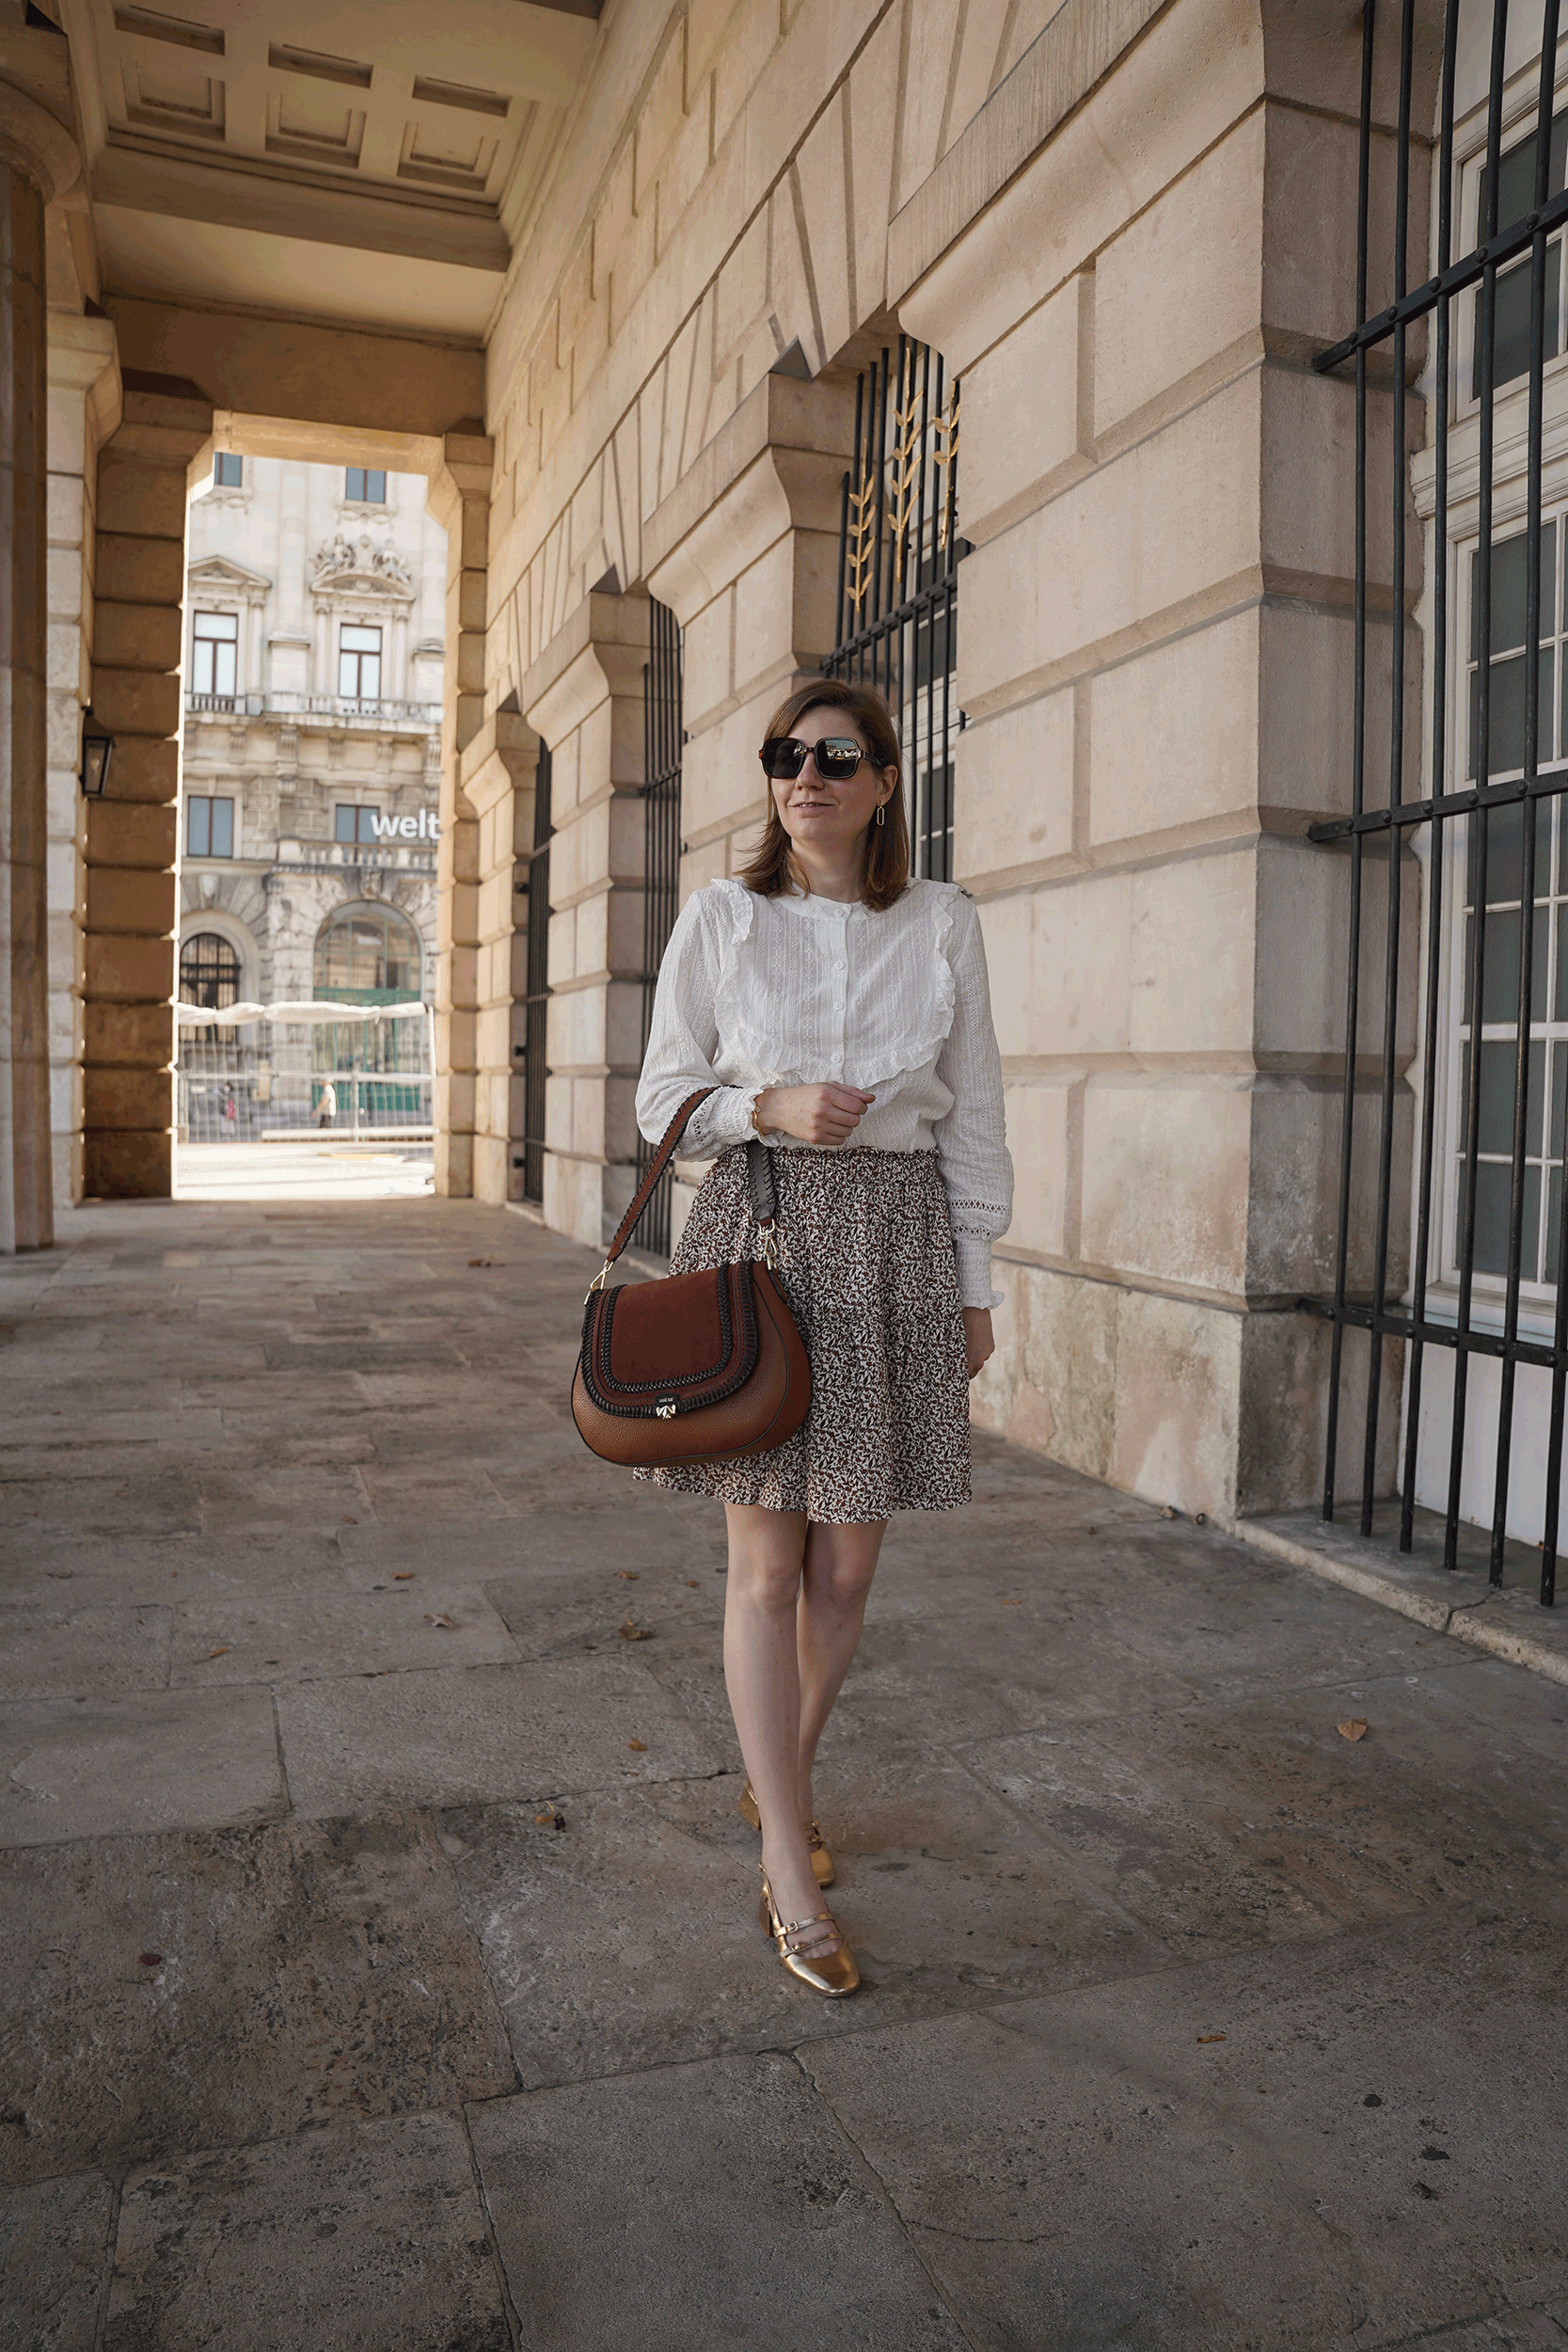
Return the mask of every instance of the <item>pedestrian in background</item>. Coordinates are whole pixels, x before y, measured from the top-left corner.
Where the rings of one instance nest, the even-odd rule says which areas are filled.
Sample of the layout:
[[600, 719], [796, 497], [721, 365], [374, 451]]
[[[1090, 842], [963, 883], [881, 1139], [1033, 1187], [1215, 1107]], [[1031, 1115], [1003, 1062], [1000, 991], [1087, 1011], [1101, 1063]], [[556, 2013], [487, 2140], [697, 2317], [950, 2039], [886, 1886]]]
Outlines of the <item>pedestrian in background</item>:
[[325, 1129], [334, 1125], [338, 1110], [338, 1102], [334, 1086], [329, 1080], [323, 1089], [319, 1101], [318, 1128]]
[[845, 1995], [860, 1983], [854, 1956], [818, 1894], [835, 1876], [816, 1819], [812, 1774], [817, 1744], [857, 1646], [888, 1518], [895, 1510], [954, 1510], [971, 1500], [968, 1384], [992, 1353], [990, 1245], [1009, 1223], [1012, 1181], [982, 938], [974, 903], [953, 884], [911, 879], [897, 735], [882, 696], [865, 688], [820, 680], [793, 693], [772, 717], [760, 755], [773, 796], [760, 848], [740, 877], [708, 883], [681, 911], [662, 963], [636, 1111], [642, 1135], [657, 1141], [689, 1094], [715, 1087], [686, 1129], [686, 1150], [713, 1159], [671, 1263], [677, 1275], [763, 1255], [742, 1147], [758, 1136], [773, 1152], [784, 1288], [812, 1360], [812, 1406], [803, 1427], [781, 1448], [747, 1458], [637, 1473], [724, 1502], [730, 1549], [724, 1649], [728, 1692], [749, 1778], [739, 1809], [762, 1834], [763, 1922], [788, 1970], [822, 1994]]

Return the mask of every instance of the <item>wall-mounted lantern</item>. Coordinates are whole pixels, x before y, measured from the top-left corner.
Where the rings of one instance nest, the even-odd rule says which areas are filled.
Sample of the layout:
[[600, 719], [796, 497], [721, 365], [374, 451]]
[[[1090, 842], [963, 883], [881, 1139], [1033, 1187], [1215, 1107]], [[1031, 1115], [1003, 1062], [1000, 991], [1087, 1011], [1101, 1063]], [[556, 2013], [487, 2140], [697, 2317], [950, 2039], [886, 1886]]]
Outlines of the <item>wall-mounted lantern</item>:
[[84, 714], [80, 780], [84, 793], [93, 797], [102, 797], [105, 790], [116, 739], [98, 722], [90, 708]]

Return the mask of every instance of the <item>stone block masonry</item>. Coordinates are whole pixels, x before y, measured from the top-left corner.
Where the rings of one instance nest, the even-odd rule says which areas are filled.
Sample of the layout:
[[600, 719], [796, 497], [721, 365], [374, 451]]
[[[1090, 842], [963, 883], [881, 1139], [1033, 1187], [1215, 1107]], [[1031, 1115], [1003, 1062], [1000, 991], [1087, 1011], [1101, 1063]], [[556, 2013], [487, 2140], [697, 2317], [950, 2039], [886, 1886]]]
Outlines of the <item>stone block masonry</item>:
[[196, 389], [126, 373], [120, 423], [99, 455], [96, 516], [97, 590], [91, 691], [93, 711], [116, 739], [106, 792], [88, 811], [87, 843], [87, 952], [84, 993], [82, 1185], [87, 1195], [166, 1197], [173, 1186], [173, 1078], [179, 832], [181, 706], [187, 502], [190, 487], [210, 459], [213, 410]]

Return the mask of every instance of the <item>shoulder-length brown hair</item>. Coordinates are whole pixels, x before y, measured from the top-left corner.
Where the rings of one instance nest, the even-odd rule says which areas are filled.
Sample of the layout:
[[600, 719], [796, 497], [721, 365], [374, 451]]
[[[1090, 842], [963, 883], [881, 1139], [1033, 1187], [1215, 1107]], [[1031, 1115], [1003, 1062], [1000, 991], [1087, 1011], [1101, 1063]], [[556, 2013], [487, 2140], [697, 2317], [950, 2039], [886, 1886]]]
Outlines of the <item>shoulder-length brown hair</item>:
[[[824, 678], [797, 689], [770, 716], [764, 739], [790, 735], [804, 715], [815, 709], [841, 709], [855, 723], [878, 769], [902, 769], [897, 732], [886, 701], [874, 688]], [[867, 908], [879, 912], [892, 905], [905, 890], [910, 874], [910, 841], [901, 777], [886, 805], [886, 822], [869, 825], [862, 897]], [[790, 839], [784, 827], [769, 787], [769, 804], [760, 845], [738, 877], [748, 888], [762, 896], [779, 896], [792, 885], [809, 889], [806, 878], [795, 866]]]

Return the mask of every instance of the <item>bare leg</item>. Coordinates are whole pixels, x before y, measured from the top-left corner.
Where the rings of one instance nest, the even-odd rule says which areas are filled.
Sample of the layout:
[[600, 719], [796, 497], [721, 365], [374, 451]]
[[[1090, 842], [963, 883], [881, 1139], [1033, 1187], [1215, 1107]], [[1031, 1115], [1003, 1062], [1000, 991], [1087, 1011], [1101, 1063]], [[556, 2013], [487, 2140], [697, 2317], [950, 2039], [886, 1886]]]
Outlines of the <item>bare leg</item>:
[[724, 1646], [726, 1681], [736, 1726], [761, 1818], [764, 1865], [781, 1915], [787, 1922], [812, 1919], [825, 1907], [811, 1867], [799, 1801], [798, 1775], [800, 1732], [800, 1689], [797, 1654], [797, 1608], [808, 1528], [804, 1514], [726, 1504], [729, 1544]]
[[796, 1620], [800, 1699], [798, 1805], [803, 1820], [814, 1818], [813, 1768], [816, 1747], [861, 1638], [868, 1596], [886, 1530], [886, 1521], [846, 1525], [809, 1525]]

